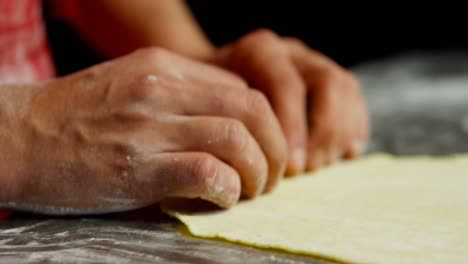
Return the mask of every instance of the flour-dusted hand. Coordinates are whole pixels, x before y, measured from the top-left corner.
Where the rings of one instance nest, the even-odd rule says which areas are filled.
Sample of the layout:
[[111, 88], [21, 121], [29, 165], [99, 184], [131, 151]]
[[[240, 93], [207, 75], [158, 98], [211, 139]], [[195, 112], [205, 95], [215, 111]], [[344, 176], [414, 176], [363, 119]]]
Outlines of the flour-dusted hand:
[[40, 88], [36, 89], [27, 104], [21, 107], [24, 112], [19, 123], [21, 132], [14, 140], [26, 142], [22, 158], [19, 194], [3, 202], [17, 208], [25, 208], [48, 213], [71, 212], [96, 212], [117, 211], [142, 207], [169, 197], [200, 198], [211, 201], [223, 207], [232, 207], [243, 193], [246, 197], [253, 197], [264, 191], [267, 182], [275, 182], [284, 172], [287, 156], [287, 146], [278, 121], [266, 98], [259, 92], [248, 88], [241, 79], [226, 71], [181, 57], [161, 49], [152, 48], [137, 51], [125, 57], [96, 66], [70, 76], [42, 84]]
[[288, 174], [294, 174], [302, 172], [306, 169], [311, 170], [334, 162], [343, 157], [354, 158], [362, 152], [369, 133], [368, 117], [365, 103], [362, 96], [359, 83], [355, 76], [325, 56], [307, 47], [300, 40], [289, 38], [281, 38], [269, 30], [259, 30], [245, 36], [236, 42], [221, 49], [207, 60], [237, 73], [246, 79], [250, 85], [262, 91], [268, 97], [281, 124], [287, 140], [289, 153], [288, 166]]

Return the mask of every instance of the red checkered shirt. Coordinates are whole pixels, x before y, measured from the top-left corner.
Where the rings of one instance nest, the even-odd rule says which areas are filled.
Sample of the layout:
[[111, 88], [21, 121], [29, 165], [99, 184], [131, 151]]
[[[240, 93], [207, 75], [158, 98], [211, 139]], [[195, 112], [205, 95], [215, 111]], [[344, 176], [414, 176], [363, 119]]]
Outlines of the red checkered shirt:
[[31, 82], [36, 82], [51, 79], [54, 75], [54, 70], [48, 46], [41, 10], [41, 0], [0, 0], [0, 83]]
[[[27, 83], [43, 81], [52, 78], [55, 74], [45, 32], [41, 9], [41, 0], [0, 0], [0, 84], [11, 83]], [[8, 211], [0, 211], [0, 219], [8, 215]]]

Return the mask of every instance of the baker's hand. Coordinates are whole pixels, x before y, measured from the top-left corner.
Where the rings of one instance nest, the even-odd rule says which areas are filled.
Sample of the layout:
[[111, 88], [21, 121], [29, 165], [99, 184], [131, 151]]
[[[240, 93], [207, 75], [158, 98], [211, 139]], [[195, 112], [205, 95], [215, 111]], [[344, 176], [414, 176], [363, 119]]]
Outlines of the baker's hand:
[[267, 30], [260, 30], [247, 35], [236, 42], [221, 49], [207, 60], [237, 73], [246, 79], [250, 85], [264, 92], [270, 101], [286, 136], [289, 151], [288, 164], [288, 174], [294, 174], [302, 172], [306, 169], [311, 170], [334, 162], [343, 157], [354, 158], [362, 152], [369, 133], [368, 117], [366, 108], [358, 81], [353, 75], [323, 55], [309, 48], [297, 39], [281, 38]]
[[278, 121], [265, 96], [260, 92], [248, 88], [241, 79], [224, 70], [180, 57], [161, 49], [152, 48], [135, 52], [125, 57], [96, 66], [73, 75], [44, 84], [36, 90], [29, 104], [23, 122], [23, 128], [28, 131], [27, 144], [28, 148], [26, 172], [22, 180], [21, 196], [13, 203], [16, 207], [50, 213], [97, 212], [118, 211], [137, 208], [157, 202], [168, 197], [201, 198], [215, 203], [223, 207], [230, 207], [237, 202], [241, 193], [247, 197], [253, 197], [273, 187], [283, 173], [287, 158], [287, 146]]

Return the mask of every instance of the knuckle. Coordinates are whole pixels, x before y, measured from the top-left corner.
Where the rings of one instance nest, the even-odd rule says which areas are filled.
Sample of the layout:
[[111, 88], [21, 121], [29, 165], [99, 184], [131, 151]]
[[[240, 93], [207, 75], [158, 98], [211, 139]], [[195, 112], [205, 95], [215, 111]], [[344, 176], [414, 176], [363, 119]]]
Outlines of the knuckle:
[[295, 94], [293, 95], [300, 96], [301, 98], [305, 98], [307, 91], [306, 84], [299, 78], [301, 77], [295, 78], [290, 78], [294, 76], [286, 76], [282, 78], [278, 78], [278, 82], [283, 84], [282, 87], [286, 87], [288, 88], [284, 90], [284, 93]]
[[214, 177], [218, 172], [219, 170], [218, 166], [216, 165], [215, 158], [209, 154], [203, 153], [202, 153], [189, 164], [189, 173], [196, 182], [201, 182], [208, 178]]
[[297, 38], [293, 37], [284, 37], [283, 40], [287, 43], [294, 46], [303, 48], [304, 47], [306, 46], [304, 42], [301, 40]]
[[151, 126], [153, 122], [152, 117], [147, 114], [145, 110], [140, 107], [130, 106], [120, 111], [116, 111], [112, 116], [112, 121], [116, 123], [121, 129], [131, 131], [134, 133], [136, 133], [140, 131]]
[[240, 39], [238, 43], [237, 48], [242, 50], [246, 52], [250, 51], [249, 54], [255, 53], [253, 51], [257, 50], [265, 46], [267, 46], [277, 42], [279, 38], [278, 37], [274, 32], [268, 29], [260, 29], [255, 31]]
[[244, 125], [241, 121], [235, 120], [231, 120], [226, 122], [222, 125], [221, 132], [221, 136], [227, 148], [235, 150], [242, 151], [246, 149], [248, 145], [249, 139], [249, 133]]
[[253, 115], [254, 116], [264, 116], [270, 112], [271, 108], [269, 102], [267, 98], [262, 92], [255, 90], [248, 90], [247, 93], [246, 105], [248, 113]]
[[136, 76], [133, 82], [129, 85], [128, 98], [133, 101], [136, 102], [151, 100], [161, 101], [168, 97], [169, 95], [174, 93], [178, 89], [170, 83], [162, 81], [156, 83], [148, 81], [148, 76], [151, 76], [151, 74], [141, 74], [140, 76]]
[[356, 85], [359, 85], [359, 80], [356, 75], [355, 75], [351, 72], [347, 70], [344, 70], [343, 73], [343, 75], [346, 81]]
[[133, 99], [135, 101], [141, 101], [151, 97], [155, 94], [158, 88], [157, 86], [148, 84], [145, 84], [141, 82], [136, 82], [136, 84], [131, 86], [129, 93], [129, 98]]
[[168, 52], [161, 48], [157, 47], [143, 47], [145, 48], [140, 48], [134, 51], [132, 54], [135, 60], [148, 62], [158, 61], [163, 57], [165, 56], [165, 53], [169, 53]]
[[142, 56], [150, 60], [154, 61], [158, 61], [167, 57], [169, 53], [168, 51], [162, 48], [158, 47], [146, 47], [148, 48], [144, 48], [140, 49], [141, 55]]
[[269, 29], [263, 28], [256, 30], [249, 34], [252, 38], [254, 38], [258, 41], [274, 41], [278, 39], [278, 37], [276, 33]]
[[277, 155], [276, 156], [275, 161], [279, 164], [281, 168], [284, 168], [287, 162], [288, 158], [288, 145], [286, 140], [282, 140], [284, 141], [280, 144], [279, 145], [279, 151], [273, 154]]
[[340, 103], [340, 98], [342, 98], [343, 86], [342, 79], [344, 74], [338, 69], [331, 68], [327, 68], [322, 70], [319, 75], [317, 81], [317, 94], [324, 106], [325, 105], [334, 107], [336, 103]]
[[323, 88], [336, 88], [341, 89], [339, 88], [350, 90], [354, 92], [360, 92], [360, 83], [358, 79], [355, 75], [350, 72], [339, 67], [327, 67], [321, 71], [320, 78], [321, 83]]
[[348, 71], [345, 71], [344, 74], [344, 79], [347, 87], [349, 87], [352, 91], [356, 92], [360, 92], [361, 88], [361, 84], [359, 79], [355, 75]]
[[[249, 68], [252, 67], [258, 67], [258, 65], [268, 64], [272, 58], [272, 56], [278, 57], [284, 55], [284, 47], [278, 36], [270, 30], [262, 29], [253, 32], [242, 38], [234, 44], [233, 48], [230, 54], [231, 67], [241, 72], [246, 71], [245, 67]], [[268, 56], [264, 55], [268, 54]]]
[[342, 80], [344, 75], [343, 71], [336, 67], [327, 67], [321, 70], [320, 79], [324, 87], [329, 87], [334, 86]]
[[240, 88], [248, 88], [249, 86], [248, 82], [244, 79], [238, 75], [230, 72], [227, 72], [230, 76], [232, 79], [232, 84]]

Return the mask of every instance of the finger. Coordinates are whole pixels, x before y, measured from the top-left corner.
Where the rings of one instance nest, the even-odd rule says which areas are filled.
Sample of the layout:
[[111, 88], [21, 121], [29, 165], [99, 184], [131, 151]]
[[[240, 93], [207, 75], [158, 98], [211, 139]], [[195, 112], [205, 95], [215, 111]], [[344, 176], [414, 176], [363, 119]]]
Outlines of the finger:
[[277, 183], [279, 178], [283, 175], [287, 156], [287, 148], [281, 128], [277, 119], [266, 97], [260, 92], [250, 89], [240, 89], [229, 87], [223, 87], [223, 89], [215, 89], [209, 86], [192, 85], [171, 82], [164, 80], [159, 80], [158, 85], [145, 83], [134, 90], [137, 95], [131, 95], [144, 100], [142, 104], [139, 100], [136, 105], [132, 106], [132, 112], [158, 113], [159, 117], [163, 113], [193, 116], [213, 116], [230, 118], [240, 120], [259, 144], [268, 162], [268, 178], [265, 190], [268, 191]]
[[341, 115], [343, 105], [337, 104], [336, 100], [339, 98], [332, 92], [335, 88], [332, 83], [318, 85], [309, 101], [311, 111], [309, 114], [309, 129], [308, 146], [307, 169], [310, 170], [315, 170], [323, 166], [333, 163], [343, 155], [343, 149], [345, 146], [343, 143], [344, 128]]
[[[190, 83], [198, 82], [201, 83], [208, 83], [214, 85], [221, 86], [244, 87], [248, 87], [245, 81], [234, 73], [222, 69], [199, 61], [191, 60], [179, 55], [160, 48], [150, 48], [152, 56], [149, 58], [158, 63], [154, 66], [162, 73], [166, 73], [171, 78]], [[141, 52], [144, 60], [148, 61], [148, 53], [146, 49]], [[164, 65], [164, 68], [160, 68], [160, 65]], [[166, 62], [168, 63], [159, 63], [162, 61]]]
[[319, 168], [327, 164], [330, 160], [331, 153], [330, 152], [330, 148], [336, 140], [337, 142], [336, 135], [340, 128], [336, 127], [336, 122], [334, 114], [335, 109], [329, 107], [333, 102], [333, 96], [330, 96], [329, 92], [330, 88], [324, 83], [322, 84], [318, 83], [314, 90], [310, 91], [308, 104], [309, 104], [308, 122], [309, 126], [307, 163], [307, 170], [311, 171]]
[[[316, 69], [335, 68], [339, 68], [340, 66], [330, 58], [319, 52], [306, 46], [303, 42], [297, 39], [293, 38], [283, 38], [283, 40], [286, 45], [290, 55], [296, 65], [298, 65], [300, 70], [307, 70], [307, 68], [311, 66]], [[314, 59], [308, 59], [312, 57]]]
[[[366, 148], [366, 144], [369, 137], [370, 131], [369, 117], [367, 113], [367, 109], [364, 103], [356, 106], [356, 116], [357, 121], [353, 124], [349, 124], [349, 127], [354, 129], [351, 129], [348, 143], [347, 148], [345, 153], [345, 157], [349, 159], [354, 159], [365, 153]], [[365, 101], [359, 93], [357, 96], [359, 96], [358, 100]]]
[[238, 72], [245, 77], [256, 87], [265, 93], [269, 98], [283, 129], [288, 145], [288, 157], [287, 174], [295, 174], [303, 171], [305, 166], [307, 133], [306, 110], [306, 89], [305, 84], [289, 57], [288, 53], [284, 46], [276, 35], [270, 32], [264, 31], [260, 31], [241, 40], [231, 55], [233, 62], [232, 67]]
[[254, 197], [264, 190], [268, 175], [268, 167], [266, 159], [261, 149], [254, 138], [247, 129], [242, 122], [234, 119], [215, 117], [180, 117], [171, 125], [171, 129], [169, 130], [171, 146], [167, 151], [176, 152], [207, 152], [225, 162], [235, 169], [240, 174], [242, 185], [242, 193], [248, 197]]
[[327, 153], [325, 150], [317, 148], [318, 147], [310, 147], [309, 149], [309, 153], [307, 159], [306, 171], [314, 171], [320, 168], [321, 167], [325, 164], [325, 160]]
[[[348, 103], [330, 102], [330, 96], [324, 95], [320, 95], [320, 89], [315, 93], [323, 99], [319, 101], [310, 101], [315, 104], [315, 109], [310, 115], [309, 153], [308, 162], [308, 169], [316, 169], [322, 166], [333, 164], [343, 157], [353, 159], [362, 154], [367, 136], [365, 114], [355, 113], [360, 106], [355, 103]], [[337, 88], [329, 87], [332, 90]]]
[[[303, 76], [307, 83], [311, 97], [310, 107], [311, 111], [310, 116], [309, 146], [308, 169], [315, 169], [321, 166], [333, 163], [343, 156], [350, 158], [355, 157], [361, 152], [362, 146], [362, 142], [359, 138], [366, 138], [358, 135], [365, 134], [366, 126], [365, 118], [367, 115], [362, 98], [357, 98], [360, 96], [359, 85], [354, 77], [349, 74], [331, 59], [313, 50], [308, 48], [300, 41], [293, 39], [285, 39], [287, 45], [295, 64], [300, 68]], [[324, 133], [328, 133], [330, 138], [334, 138], [334, 143], [330, 143]], [[316, 137], [321, 137], [324, 142], [318, 142]], [[320, 115], [322, 118], [315, 118]], [[331, 123], [332, 127], [327, 128]]]
[[334, 145], [329, 146], [309, 146], [309, 153], [307, 163], [307, 170], [312, 171], [319, 169], [321, 167], [333, 164], [338, 161], [343, 157], [344, 153], [341, 147], [337, 147], [338, 146]]
[[154, 165], [153, 174], [150, 181], [145, 186], [156, 192], [154, 196], [159, 200], [170, 197], [185, 198], [199, 198], [210, 201], [224, 208], [228, 208], [234, 205], [239, 199], [241, 188], [239, 174], [232, 168], [212, 155], [207, 153], [195, 152], [187, 152], [183, 153], [165, 153], [156, 155], [151, 161]]
[[[370, 132], [368, 118], [367, 120], [367, 115], [361, 113], [361, 117], [355, 126], [361, 129], [357, 129], [357, 131], [353, 130], [350, 133], [349, 139], [346, 143], [345, 153], [344, 157], [348, 159], [353, 159], [357, 158], [362, 155], [363, 155], [366, 150], [367, 141]], [[362, 108], [361, 111], [366, 111], [365, 108]]]
[[[197, 87], [188, 92], [182, 88], [177, 89], [172, 93], [173, 99], [168, 100], [179, 100], [180, 105], [184, 107], [173, 111], [176, 113], [189, 115], [220, 116], [240, 120], [245, 126], [258, 143], [264, 154], [268, 163], [268, 179], [265, 187], [265, 191], [271, 190], [277, 183], [284, 173], [287, 156], [287, 148], [283, 133], [274, 112], [265, 96], [260, 92], [250, 89], [245, 90], [229, 88], [223, 89], [211, 89], [208, 87]], [[198, 100], [193, 100], [193, 98], [198, 98]]]
[[347, 148], [347, 150], [345, 153], [345, 157], [348, 159], [354, 159], [363, 154], [365, 147], [365, 143], [363, 139], [353, 139], [350, 144]]
[[329, 129], [323, 129], [314, 131], [309, 137], [307, 163], [306, 167], [308, 171], [312, 171], [317, 169], [328, 164], [335, 159], [335, 155], [338, 155], [338, 152], [334, 146], [333, 141], [332, 135]]
[[326, 160], [326, 164], [329, 165], [333, 164], [337, 162], [343, 157], [344, 153], [343, 147], [337, 144], [332, 144], [329, 148], [328, 159]]

